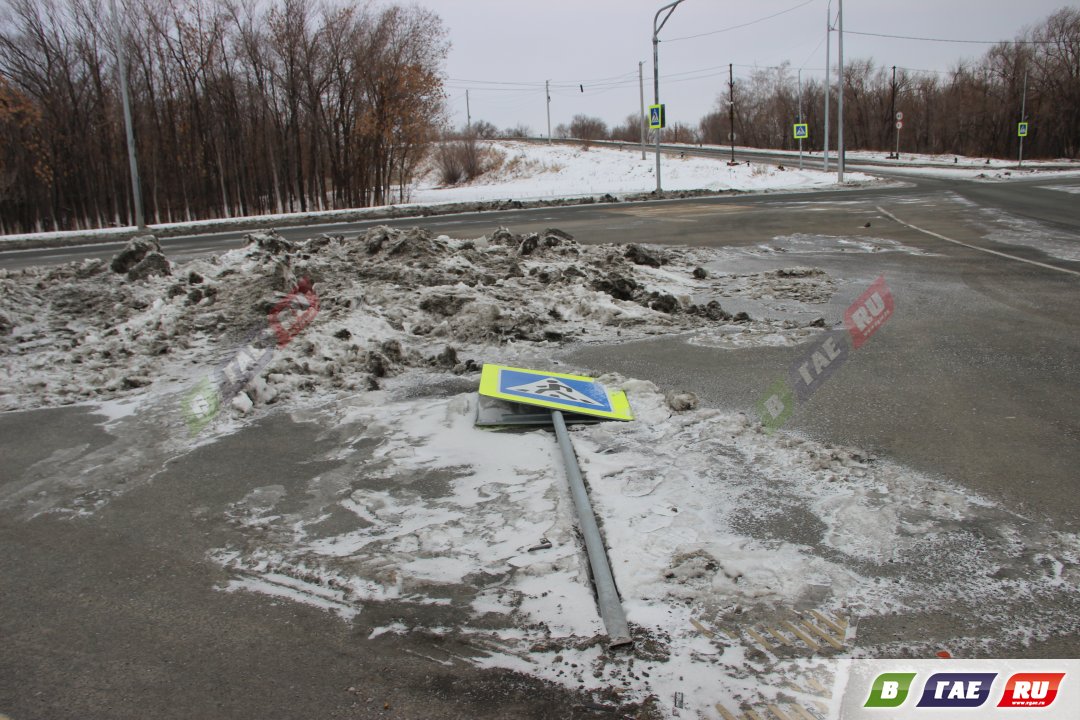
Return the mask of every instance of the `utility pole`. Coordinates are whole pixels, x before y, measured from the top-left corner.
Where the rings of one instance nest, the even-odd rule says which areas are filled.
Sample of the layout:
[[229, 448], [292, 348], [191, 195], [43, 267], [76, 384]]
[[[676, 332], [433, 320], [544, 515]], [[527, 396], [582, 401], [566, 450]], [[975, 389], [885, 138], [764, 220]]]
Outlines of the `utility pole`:
[[128, 86], [127, 79], [124, 46], [115, 0], [110, 0], [111, 8], [115, 30], [117, 47], [116, 56], [120, 83], [125, 124], [130, 173], [131, 178], [136, 225], [139, 230], [146, 229], [143, 207], [140, 181], [139, 177]]
[[826, 50], [826, 63], [824, 111], [824, 134], [823, 157], [823, 171], [828, 173], [829, 165], [829, 145], [830, 129], [829, 125], [830, 107], [830, 91], [831, 81], [830, 77], [831, 47], [830, 48], [832, 27], [831, 24], [831, 0], [827, 5]]
[[545, 80], [545, 89], [547, 108], [547, 129], [548, 143], [551, 144], [552, 140], [550, 117], [550, 106], [551, 98], [549, 88], [549, 80]]
[[640, 113], [640, 132], [642, 160], [646, 160], [646, 129], [643, 82], [643, 61], [639, 61], [639, 77]]
[[729, 62], [729, 126], [730, 130], [729, 134], [731, 149], [731, 155], [729, 164], [735, 164], [735, 142], [734, 119], [734, 95], [733, 64]]
[[[659, 88], [658, 51], [658, 34], [668, 20], [675, 9], [683, 0], [675, 0], [675, 1], [659, 9], [654, 17], [652, 42], [653, 46], [654, 76], [654, 104], [660, 105]], [[662, 192], [661, 177], [660, 142], [662, 128], [657, 128], [656, 133], [656, 169], [657, 193]], [[661, 12], [668, 11], [663, 20], [657, 25]]]
[[[801, 85], [801, 72], [802, 68], [799, 68], [798, 73], [798, 123], [803, 124]], [[799, 169], [803, 170], [803, 138], [799, 137]]]
[[838, 0], [839, 5], [838, 16], [838, 79], [838, 138], [837, 151], [838, 183], [844, 183], [845, 155], [844, 138], [843, 134], [844, 126], [844, 96], [845, 84], [843, 58], [843, 0]]
[[471, 114], [469, 98], [469, 91], [470, 90], [466, 89], [466, 95], [467, 117], [467, 134], [471, 132]]
[[[896, 93], [896, 66], [892, 66], [892, 75], [891, 98], [889, 122], [895, 124], [896, 120], [895, 119], [896, 111], [895, 107]], [[897, 148], [895, 156], [898, 160], [899, 156], [899, 128], [896, 128], [896, 146]]]
[[[1022, 97], [1022, 101], [1021, 122], [1026, 122], [1026, 89], [1028, 73], [1025, 68]], [[1023, 144], [1024, 136], [1019, 136], [1019, 151], [1018, 164], [1022, 169], [1023, 149]]]

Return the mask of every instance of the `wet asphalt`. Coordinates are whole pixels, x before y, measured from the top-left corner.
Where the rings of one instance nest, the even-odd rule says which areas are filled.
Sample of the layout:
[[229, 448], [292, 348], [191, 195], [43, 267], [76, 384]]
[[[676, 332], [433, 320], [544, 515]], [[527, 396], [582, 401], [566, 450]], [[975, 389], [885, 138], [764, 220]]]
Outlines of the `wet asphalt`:
[[[234, 539], [220, 519], [226, 506], [273, 478], [299, 484], [322, 469], [310, 460], [334, 443], [317, 428], [274, 416], [155, 468], [156, 474], [85, 519], [46, 514], [29, 520], [14, 507], [0, 508], [0, 712], [14, 718], [296, 718], [598, 718], [582, 697], [522, 676], [429, 659], [441, 639], [407, 636], [366, 639], [372, 628], [394, 618], [393, 606], [360, 613], [351, 625], [321, 610], [246, 593], [219, 592], [225, 573], [204, 556]], [[452, 235], [479, 234], [500, 223], [521, 231], [557, 225], [586, 242], [631, 241], [747, 248], [793, 232], [893, 239], [932, 254], [853, 253], [740, 259], [732, 271], [748, 272], [801, 263], [821, 267], [840, 281], [836, 295], [822, 312], [829, 324], [840, 322], [846, 307], [878, 276], [884, 276], [896, 301], [895, 314], [785, 425], [830, 443], [863, 446], [884, 457], [950, 479], [1064, 531], [1080, 532], [1080, 411], [1080, 277], [942, 242], [890, 220], [876, 210], [879, 205], [908, 222], [960, 240], [1065, 268], [1080, 267], [1029, 248], [991, 244], [979, 209], [954, 198], [1017, 212], [1080, 241], [1075, 196], [1041, 188], [930, 181], [894, 189], [536, 211], [499, 216], [430, 219], [424, 224]], [[720, 350], [667, 338], [609, 347], [587, 346], [566, 350], [565, 359], [584, 370], [615, 371], [698, 393], [707, 405], [752, 412], [764, 392], [806, 349], [798, 347]], [[0, 414], [0, 492], [28, 483], [43, 461], [65, 454], [67, 472], [77, 474], [79, 457], [116, 441], [84, 407]], [[956, 618], [905, 618], [866, 629], [868, 636], [927, 632]], [[1064, 637], [1014, 651], [1036, 657], [1077, 657], [1080, 638]], [[4, 254], [2, 265], [31, 263], [33, 256]], [[197, 255], [216, 245], [204, 238], [187, 250]]]

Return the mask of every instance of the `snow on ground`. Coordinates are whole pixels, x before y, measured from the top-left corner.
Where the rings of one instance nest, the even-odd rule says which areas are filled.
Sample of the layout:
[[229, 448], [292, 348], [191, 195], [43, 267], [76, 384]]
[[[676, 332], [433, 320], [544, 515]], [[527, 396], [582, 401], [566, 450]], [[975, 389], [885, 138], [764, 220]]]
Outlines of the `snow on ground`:
[[[827, 446], [789, 432], [768, 434], [756, 419], [707, 407], [674, 412], [661, 387], [613, 375], [600, 380], [627, 393], [637, 420], [574, 428], [571, 434], [610, 550], [613, 569], [635, 636], [634, 650], [607, 650], [553, 437], [545, 430], [498, 432], [474, 427], [478, 365], [493, 362], [559, 369], [551, 356], [571, 342], [609, 342], [678, 333], [741, 346], [796, 341], [820, 329], [809, 319], [836, 287], [820, 269], [790, 264], [768, 272], [730, 272], [732, 257], [773, 257], [813, 243], [841, 252], [920, 252], [886, 240], [787, 236], [761, 247], [734, 250], [581, 245], [557, 230], [522, 236], [503, 230], [470, 241], [433, 237], [423, 231], [374, 228], [358, 238], [322, 237], [294, 244], [269, 233], [253, 234], [244, 248], [170, 268], [171, 275], [130, 281], [98, 261], [0, 274], [1, 403], [6, 410], [92, 401], [119, 442], [79, 458], [79, 473], [64, 472], [66, 457], [48, 458], [27, 486], [0, 488], [0, 505], [31, 517], [44, 511], [85, 517], [142, 482], [151, 482], [163, 462], [275, 411], [325, 429], [336, 441], [311, 464], [323, 469], [292, 494], [274, 477], [228, 505], [222, 518], [242, 537], [209, 553], [229, 576], [221, 591], [260, 593], [321, 608], [353, 623], [384, 605], [396, 609], [370, 636], [416, 633], [441, 639], [432, 661], [509, 668], [590, 692], [604, 704], [667, 703], [683, 692], [687, 717], [715, 718], [717, 701], [730, 711], [767, 702], [818, 708], [830, 701], [805, 678], [806, 664], [840, 655], [928, 656], [940, 648], [927, 643], [859, 642], [859, 621], [944, 612], [981, 622], [969, 631], [958, 629], [948, 649], [958, 654], [991, 653], [1000, 645], [1078, 632], [1080, 613], [1062, 611], [1080, 580], [1080, 541], [970, 493], [947, 478], [930, 477], [854, 448]], [[306, 276], [315, 283], [301, 309], [318, 309], [271, 351], [269, 360], [204, 423], [190, 423], [191, 393], [246, 347]], [[724, 302], [756, 302], [751, 317], [731, 316]]]
[[[437, 187], [437, 173], [431, 172], [413, 192], [413, 200], [422, 203], [507, 199], [545, 198], [584, 195], [646, 193], [655, 190], [655, 157], [650, 155], [642, 161], [639, 148], [629, 143], [624, 150], [607, 144], [590, 146], [497, 141], [490, 144], [490, 150], [496, 158], [497, 168], [468, 183], [452, 187]], [[767, 164], [753, 165], [745, 163], [730, 167], [723, 158], [682, 157], [664, 153], [662, 157], [662, 185], [668, 191], [703, 189], [715, 190], [762, 191], [797, 190], [835, 186], [835, 175], [814, 170], [781, 169]], [[848, 181], [858, 183], [874, 181], [873, 177], [860, 173], [851, 173]]]
[[[229, 226], [250, 227], [252, 223], [299, 222], [333, 222], [336, 218], [354, 220], [360, 215], [396, 208], [407, 210], [436, 204], [516, 199], [550, 200], [559, 198], [646, 193], [655, 190], [655, 162], [652, 156], [642, 162], [639, 152], [608, 147], [596, 147], [587, 150], [579, 146], [553, 145], [507, 141], [492, 141], [482, 145], [497, 162], [497, 168], [470, 182], [451, 187], [440, 187], [436, 171], [429, 169], [407, 192], [406, 202], [395, 205], [360, 209], [328, 210], [154, 224], [150, 230], [176, 235], [186, 230], [195, 233], [211, 225], [215, 231], [227, 230]], [[780, 170], [770, 165], [741, 165], [729, 168], [722, 159], [664, 156], [662, 174], [665, 191], [708, 190], [770, 191], [801, 190], [835, 186], [835, 175], [809, 170]], [[110, 238], [118, 232], [135, 231], [135, 227], [113, 227], [104, 229], [8, 235], [0, 236], [0, 242], [61, 240], [72, 238]], [[849, 183], [872, 182], [872, 177], [858, 173], [849, 173]]]

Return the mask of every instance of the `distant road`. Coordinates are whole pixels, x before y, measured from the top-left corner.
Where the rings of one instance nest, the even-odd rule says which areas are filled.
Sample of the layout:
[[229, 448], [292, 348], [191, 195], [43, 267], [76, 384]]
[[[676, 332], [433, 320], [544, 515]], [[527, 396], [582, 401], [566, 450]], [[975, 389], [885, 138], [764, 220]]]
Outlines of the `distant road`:
[[[648, 208], [663, 205], [665, 214], [676, 215], [681, 207], [699, 214], [703, 208], [713, 208], [717, 218], [731, 213], [731, 207], [752, 208], [764, 214], [754, 222], [774, 226], [778, 234], [800, 231], [799, 226], [786, 227], [784, 214], [769, 216], [770, 211], [793, 202], [822, 203], [890, 197], [931, 198], [950, 192], [980, 206], [997, 209], [1018, 217], [1039, 221], [1080, 234], [1080, 203], [1074, 195], [1043, 186], [1080, 186], [1080, 178], [1037, 178], [1000, 182], [920, 177], [850, 164], [848, 169], [869, 172], [902, 182], [903, 186], [736, 195], [717, 197], [497, 211], [489, 212], [278, 227], [279, 234], [288, 239], [300, 240], [323, 233], [354, 235], [376, 225], [403, 227], [417, 226], [457, 237], [476, 237], [504, 225], [516, 231], [532, 231], [554, 226], [573, 233], [588, 232], [587, 242], [693, 242], [690, 229], [675, 233], [674, 238], [657, 237], [653, 228], [614, 222], [634, 208]], [[10, 269], [41, 265], [54, 265], [90, 258], [110, 258], [124, 245], [123, 241], [79, 246], [9, 251], [0, 251], [0, 267]], [[162, 238], [162, 245], [170, 259], [181, 261], [241, 246], [248, 229]], [[790, 161], [790, 157], [762, 151], [737, 152], [737, 159], [769, 162]], [[713, 148], [689, 148], [671, 146], [695, 155], [724, 156], [726, 151]], [[822, 163], [819, 156], [806, 162]]]

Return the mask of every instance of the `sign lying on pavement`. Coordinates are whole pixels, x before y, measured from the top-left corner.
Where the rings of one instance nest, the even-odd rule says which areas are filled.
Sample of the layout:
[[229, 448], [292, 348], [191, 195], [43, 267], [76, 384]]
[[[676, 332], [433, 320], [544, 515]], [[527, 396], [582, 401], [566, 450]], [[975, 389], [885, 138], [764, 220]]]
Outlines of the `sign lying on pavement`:
[[484, 364], [482, 372], [479, 391], [481, 395], [525, 404], [614, 420], [632, 420], [633, 416], [625, 394], [619, 391], [609, 393], [605, 387], [594, 379], [589, 377], [496, 365]]

